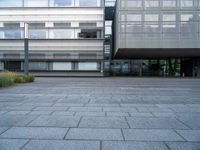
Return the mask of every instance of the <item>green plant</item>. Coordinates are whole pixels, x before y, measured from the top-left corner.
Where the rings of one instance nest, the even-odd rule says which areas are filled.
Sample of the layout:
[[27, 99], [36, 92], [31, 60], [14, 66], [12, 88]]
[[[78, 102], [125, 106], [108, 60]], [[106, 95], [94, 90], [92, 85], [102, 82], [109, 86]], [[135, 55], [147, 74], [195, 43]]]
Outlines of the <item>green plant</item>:
[[27, 82], [32, 82], [36, 79], [35, 78], [34, 76], [24, 76], [24, 78], [26, 81]]
[[5, 76], [1, 75], [0, 78], [0, 87], [5, 87], [10, 86], [14, 84], [14, 80], [10, 77], [9, 76]]
[[24, 77], [22, 76], [18, 76], [14, 79], [15, 83], [26, 83], [26, 81]]
[[33, 82], [35, 79], [35, 77], [33, 76], [17, 75], [16, 73], [5, 71], [7, 72], [1, 72], [0, 75], [0, 87], [3, 87], [13, 85], [15, 83], [26, 83]]

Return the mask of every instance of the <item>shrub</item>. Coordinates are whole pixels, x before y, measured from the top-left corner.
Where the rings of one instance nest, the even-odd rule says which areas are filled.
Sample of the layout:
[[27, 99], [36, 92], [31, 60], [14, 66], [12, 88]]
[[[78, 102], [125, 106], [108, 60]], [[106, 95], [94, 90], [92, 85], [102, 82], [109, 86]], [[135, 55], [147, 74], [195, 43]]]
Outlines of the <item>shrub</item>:
[[26, 83], [26, 81], [24, 77], [22, 76], [17, 76], [14, 81], [16, 82], [14, 83]]
[[5, 87], [10, 86], [14, 84], [14, 81], [11, 77], [7, 76], [2, 76], [1, 74], [0, 79], [0, 87]]
[[17, 76], [15, 79], [15, 83], [25, 83], [32, 82], [36, 79], [35, 78], [34, 76], [28, 76], [20, 75], [22, 76]]
[[34, 76], [16, 75], [18, 74], [11, 72], [1, 72], [0, 75], [0, 87], [3, 87], [13, 85], [15, 83], [25, 83], [32, 82], [36, 79], [35, 78]]

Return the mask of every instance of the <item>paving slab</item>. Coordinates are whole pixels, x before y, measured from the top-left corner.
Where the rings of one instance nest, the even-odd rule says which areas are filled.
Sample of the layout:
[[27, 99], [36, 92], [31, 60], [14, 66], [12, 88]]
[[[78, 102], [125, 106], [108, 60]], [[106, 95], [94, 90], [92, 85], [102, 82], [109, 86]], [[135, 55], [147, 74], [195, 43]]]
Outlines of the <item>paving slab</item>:
[[102, 150], [169, 150], [165, 144], [161, 142], [139, 142], [123, 141], [124, 142], [118, 141], [103, 141], [102, 144]]
[[125, 119], [126, 118], [120, 117], [83, 117], [79, 125], [79, 127], [90, 128], [127, 128], [129, 127]]
[[101, 112], [102, 110], [102, 108], [100, 107], [70, 107], [68, 111], [72, 111], [75, 112], [73, 111], [82, 112]]
[[38, 117], [38, 118], [31, 122], [28, 126], [49, 127], [77, 127], [80, 119], [80, 117], [66, 116], [62, 116], [56, 115], [48, 116], [48, 115], [46, 116], [45, 115]]
[[29, 140], [17, 139], [0, 139], [0, 150], [20, 150], [28, 141]]
[[151, 129], [123, 129], [123, 133], [124, 133], [125, 140], [144, 141], [184, 141], [184, 139], [179, 136], [175, 131], [171, 130], [167, 130]]
[[11, 138], [28, 139], [63, 139], [68, 129], [66, 128], [49, 128], [33, 127], [13, 127], [7, 130], [7, 131], [0, 135], [0, 138]]
[[75, 116], [97, 116], [97, 117], [101, 116], [105, 116], [105, 112], [77, 112], [76, 111]]
[[74, 141], [56, 140], [32, 140], [21, 150], [100, 150], [100, 142], [96, 141]]
[[37, 118], [39, 116], [35, 115], [0, 115], [0, 126], [25, 126], [30, 122]]
[[128, 123], [130, 124], [131, 128], [141, 128], [145, 129], [143, 128], [154, 129], [187, 129], [189, 128], [182, 123], [174, 118], [164, 117], [156, 117], [158, 118], [152, 117], [127, 117]]
[[9, 128], [7, 127], [0, 127], [0, 134], [7, 130]]
[[166, 143], [170, 149], [171, 150], [200, 150], [200, 143], [198, 142], [199, 143], [191, 142], [168, 142]]
[[91, 129], [75, 128], [70, 128], [70, 129], [66, 136], [66, 139], [71, 139], [75, 140], [73, 139], [86, 140], [123, 140], [123, 137], [120, 129]]
[[200, 130], [176, 130], [182, 137], [188, 141], [193, 142], [200, 142]]

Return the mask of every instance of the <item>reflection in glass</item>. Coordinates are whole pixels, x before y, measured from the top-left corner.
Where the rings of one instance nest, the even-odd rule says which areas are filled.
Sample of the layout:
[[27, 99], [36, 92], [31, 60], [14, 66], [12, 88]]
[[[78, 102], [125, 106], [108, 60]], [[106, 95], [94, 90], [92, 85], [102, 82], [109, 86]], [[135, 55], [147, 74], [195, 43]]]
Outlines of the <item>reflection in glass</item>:
[[95, 71], [99, 70], [98, 63], [94, 62], [79, 62], [78, 65], [78, 70], [84, 70], [82, 71], [87, 70]]
[[48, 7], [48, 0], [25, 0], [24, 3], [25, 3], [25, 7]]
[[[89, 6], [87, 7], [99, 6], [97, 0], [79, 0], [79, 6], [85, 7]], [[99, 1], [100, 0], [98, 0], [98, 1]]]
[[163, 0], [163, 7], [176, 7], [176, 0]]
[[74, 4], [74, 0], [50, 0], [50, 6], [55, 7], [62, 7], [73, 6]]
[[23, 5], [23, 0], [0, 0], [0, 7], [22, 7]]

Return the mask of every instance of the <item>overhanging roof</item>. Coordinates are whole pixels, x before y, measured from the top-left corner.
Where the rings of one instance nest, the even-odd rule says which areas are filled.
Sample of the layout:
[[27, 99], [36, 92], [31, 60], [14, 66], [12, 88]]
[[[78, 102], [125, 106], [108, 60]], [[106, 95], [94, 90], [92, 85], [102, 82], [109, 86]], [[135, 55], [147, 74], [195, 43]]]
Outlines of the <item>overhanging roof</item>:
[[154, 49], [150, 48], [141, 49], [127, 48], [119, 48], [114, 56], [114, 59], [146, 59], [163, 58], [176, 58], [193, 57], [200, 57], [200, 48], [163, 48], [165, 49], [158, 48]]

